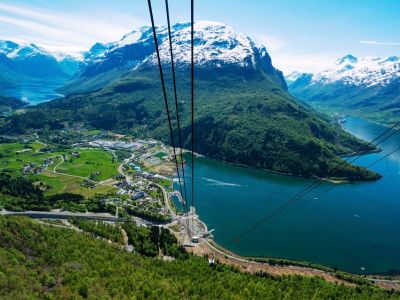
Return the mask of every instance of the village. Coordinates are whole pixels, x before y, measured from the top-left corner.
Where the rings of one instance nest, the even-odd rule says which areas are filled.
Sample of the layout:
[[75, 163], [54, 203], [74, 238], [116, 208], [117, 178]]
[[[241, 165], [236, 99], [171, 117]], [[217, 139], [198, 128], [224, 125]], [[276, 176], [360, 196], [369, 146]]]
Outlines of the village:
[[[110, 208], [109, 212], [121, 217], [135, 216], [154, 222], [170, 222], [173, 218], [164, 196], [174, 192], [173, 181], [175, 174], [175, 163], [172, 149], [161, 142], [154, 140], [136, 139], [113, 133], [100, 131], [90, 131], [79, 128], [59, 132], [60, 139], [56, 141], [54, 135], [44, 136], [26, 136], [4, 148], [4, 155], [1, 162], [2, 169], [15, 169], [22, 175], [33, 180], [47, 196], [66, 193], [79, 194], [87, 199], [95, 198], [105, 207]], [[175, 209], [172, 200], [170, 205]]]

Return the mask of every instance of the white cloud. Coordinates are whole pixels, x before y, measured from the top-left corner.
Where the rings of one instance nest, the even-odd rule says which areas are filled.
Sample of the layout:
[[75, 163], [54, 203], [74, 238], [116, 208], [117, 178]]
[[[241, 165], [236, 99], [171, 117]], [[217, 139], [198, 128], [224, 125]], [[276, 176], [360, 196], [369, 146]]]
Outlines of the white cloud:
[[319, 72], [332, 66], [339, 55], [332, 53], [323, 53], [299, 54], [285, 51], [289, 45], [282, 40], [273, 36], [262, 34], [253, 34], [252, 37], [258, 44], [265, 45], [272, 59], [272, 62], [275, 67], [282, 71], [287, 75], [294, 71], [313, 73]]
[[278, 38], [272, 36], [268, 36], [264, 34], [254, 34], [253, 36], [255, 41], [260, 44], [265, 46], [266, 47], [268, 51], [276, 51], [281, 49], [284, 44], [283, 41]]
[[[82, 50], [87, 49], [96, 42], [108, 42], [120, 39], [123, 35], [137, 27], [143, 25], [143, 21], [131, 15], [111, 12], [97, 13], [92, 16], [84, 15], [63, 13], [26, 6], [22, 6], [0, 3], [0, 22], [8, 26], [8, 28], [0, 28], [0, 38], [7, 38], [13, 40], [23, 40], [35, 43], [50, 50], [57, 51], [62, 51], [75, 55]], [[10, 36], [10, 26], [12, 26], [12, 36]]]
[[294, 71], [314, 73], [319, 72], [332, 66], [339, 55], [327, 53], [328, 54], [323, 54], [319, 53], [315, 54], [303, 54], [283, 53], [278, 53], [273, 53], [272, 58], [273, 65], [277, 68], [283, 71], [285, 75], [287, 75]]
[[394, 46], [400, 46], [400, 42], [384, 42], [372, 40], [360, 40], [359, 42], [362, 44], [377, 45]]

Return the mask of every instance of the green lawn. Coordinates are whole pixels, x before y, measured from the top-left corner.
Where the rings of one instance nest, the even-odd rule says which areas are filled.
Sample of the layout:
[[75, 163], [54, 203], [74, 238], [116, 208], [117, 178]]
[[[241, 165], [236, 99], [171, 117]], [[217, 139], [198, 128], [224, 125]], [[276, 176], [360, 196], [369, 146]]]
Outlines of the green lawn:
[[111, 154], [103, 150], [97, 149], [74, 149], [74, 151], [78, 151], [80, 153], [80, 157], [72, 157], [68, 154], [69, 159], [73, 159], [68, 161], [64, 162], [57, 168], [57, 172], [64, 173], [77, 176], [88, 177], [93, 173], [99, 171], [101, 172], [99, 176], [96, 177], [97, 180], [105, 180], [110, 178], [115, 175], [118, 175], [117, 169], [118, 167], [118, 162], [113, 162]]

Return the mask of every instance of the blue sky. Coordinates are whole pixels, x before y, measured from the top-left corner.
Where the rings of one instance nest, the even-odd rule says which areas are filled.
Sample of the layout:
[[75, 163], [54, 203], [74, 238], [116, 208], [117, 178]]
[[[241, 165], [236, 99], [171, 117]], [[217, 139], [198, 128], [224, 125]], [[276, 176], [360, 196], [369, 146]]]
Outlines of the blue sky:
[[[275, 66], [288, 73], [294, 70], [307, 71], [316, 71], [326, 68], [338, 57], [349, 53], [359, 56], [381, 56], [400, 55], [400, 0], [337, 0], [333, 1], [323, 0], [270, 0], [196, 0], [196, 20], [210, 20], [223, 22], [248, 35], [259, 43], [266, 45]], [[0, 39], [22, 40], [36, 43], [50, 49], [75, 53], [87, 49], [96, 41], [105, 42], [117, 40], [124, 34], [141, 25], [149, 24], [147, 0], [16, 0], [0, 0]], [[170, 0], [172, 22], [189, 21], [190, 11], [190, 0]], [[165, 24], [165, 16], [164, 0], [152, 0], [157, 24]]]

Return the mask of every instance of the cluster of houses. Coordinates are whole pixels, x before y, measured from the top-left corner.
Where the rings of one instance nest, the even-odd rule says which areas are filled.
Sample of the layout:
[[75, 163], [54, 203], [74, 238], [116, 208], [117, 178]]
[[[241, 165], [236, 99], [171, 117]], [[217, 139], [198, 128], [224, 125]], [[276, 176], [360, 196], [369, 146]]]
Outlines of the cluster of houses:
[[39, 174], [43, 172], [47, 167], [48, 165], [52, 164], [52, 161], [46, 158], [42, 164], [31, 163], [23, 166], [22, 168], [22, 172], [24, 175], [33, 174]]
[[92, 189], [96, 187], [96, 183], [94, 181], [86, 179], [84, 179], [81, 184], [81, 186], [86, 187]]
[[71, 153], [72, 157], [77, 158], [81, 157], [80, 156], [80, 152], [76, 151], [74, 151]]
[[[118, 183], [119, 191], [116, 193], [119, 195], [125, 195], [129, 196], [129, 200], [125, 200], [126, 205], [136, 206], [151, 210], [155, 209], [154, 206], [155, 202], [160, 201], [160, 199], [154, 199], [148, 194], [152, 192], [157, 191], [158, 187], [143, 178], [156, 178], [155, 175], [145, 172], [140, 173], [136, 175], [136, 181], [132, 182], [128, 181], [126, 178]], [[156, 212], [164, 214], [165, 213], [163, 210], [157, 211]], [[161, 208], [162, 203], [158, 204]]]

